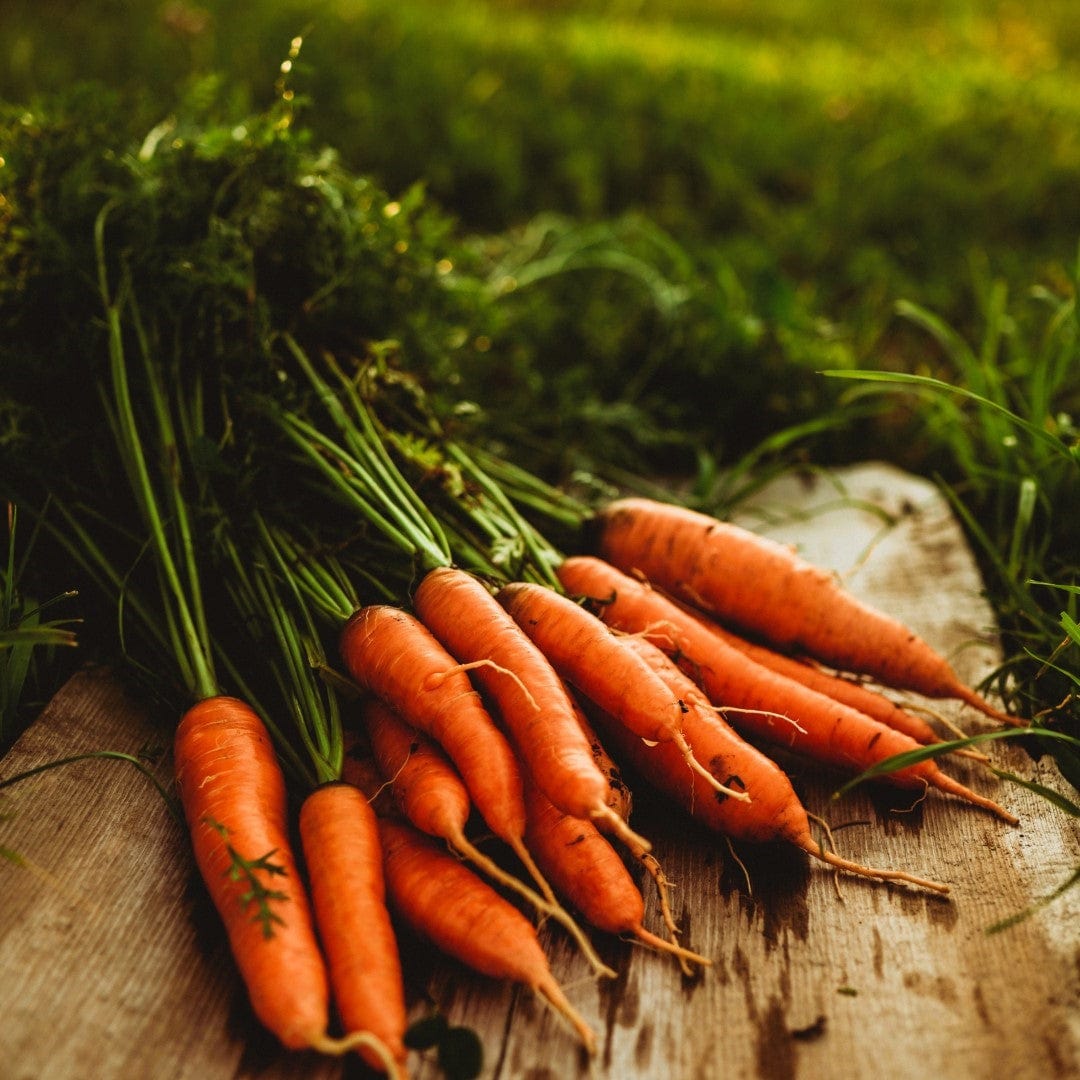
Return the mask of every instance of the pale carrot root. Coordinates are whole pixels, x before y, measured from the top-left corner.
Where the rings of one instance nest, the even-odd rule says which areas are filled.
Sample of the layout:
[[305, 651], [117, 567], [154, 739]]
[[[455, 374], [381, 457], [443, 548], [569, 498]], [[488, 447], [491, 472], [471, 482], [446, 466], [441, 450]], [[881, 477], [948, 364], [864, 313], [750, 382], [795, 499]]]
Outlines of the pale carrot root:
[[537, 979], [534, 984], [534, 989], [555, 1011], [571, 1024], [590, 1056], [594, 1056], [597, 1050], [595, 1034], [580, 1013], [575, 1009], [554, 977], [550, 973], [545, 977]]
[[1014, 826], [1019, 824], [1019, 819], [996, 802], [973, 791], [958, 781], [939, 770], [935, 770], [934, 775], [928, 779], [930, 783], [941, 791], [955, 796], [978, 807], [985, 809], [994, 814], [1007, 823]]
[[652, 851], [652, 844], [634, 830], [608, 804], [604, 804], [590, 813], [590, 818], [597, 827], [620, 840], [629, 850], [639, 856]]
[[403, 1064], [396, 1060], [384, 1042], [374, 1034], [364, 1031], [357, 1031], [338, 1037], [324, 1035], [312, 1042], [311, 1049], [329, 1056], [342, 1056], [352, 1051], [369, 1050], [381, 1065], [386, 1075], [394, 1080], [407, 1080], [408, 1074]]
[[674, 942], [662, 938], [642, 926], [636, 928], [633, 932], [635, 938], [644, 945], [654, 950], [672, 954], [683, 964], [683, 971], [687, 974], [694, 974], [684, 964], [690, 963], [705, 967], [712, 965], [713, 961]]
[[728, 797], [744, 802], [751, 802], [751, 797], [748, 792], [735, 790], [723, 784], [706, 768], [696, 758], [690, 745], [682, 733], [677, 733], [672, 740], [683, 755], [689, 767], [703, 778], [706, 783], [716, 791]]
[[917, 876], [908, 872], [899, 870], [871, 868], [847, 859], [823, 848], [811, 839], [800, 844], [812, 856], [830, 865], [857, 875], [887, 881], [900, 881], [933, 891], [943, 895], [949, 893], [950, 887], [946, 884]]

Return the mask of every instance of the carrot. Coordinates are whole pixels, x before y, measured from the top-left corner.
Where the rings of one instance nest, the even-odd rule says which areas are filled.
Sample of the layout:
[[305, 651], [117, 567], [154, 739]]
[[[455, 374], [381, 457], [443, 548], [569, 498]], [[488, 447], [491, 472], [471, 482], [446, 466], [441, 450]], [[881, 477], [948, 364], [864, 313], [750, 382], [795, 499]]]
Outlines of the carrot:
[[[560, 566], [560, 578], [568, 590], [595, 598], [594, 608], [606, 623], [626, 633], [641, 635], [678, 659], [679, 665], [703, 688], [710, 702], [730, 709], [731, 723], [756, 736], [840, 768], [861, 771], [892, 756], [919, 748], [917, 742], [861, 713], [767, 669], [722, 641], [700, 622], [659, 593], [597, 558], [573, 557]], [[1014, 825], [1018, 820], [993, 801], [975, 793], [946, 774], [931, 759], [885, 776], [894, 785], [933, 787], [985, 808]]]
[[[374, 605], [359, 609], [347, 622], [340, 637], [341, 655], [352, 677], [415, 727], [429, 735], [446, 753], [458, 770], [471, 799], [490, 829], [511, 848], [541, 889], [551, 908], [560, 909], [556, 898], [525, 845], [525, 813], [520, 769], [511, 746], [485, 709], [466, 672], [413, 615], [387, 605]], [[607, 975], [610, 970], [600, 963], [597, 971]], [[578, 933], [579, 944], [586, 945], [584, 937]], [[564, 925], [573, 924], [566, 915]]]
[[569, 698], [574, 715], [588, 743], [595, 764], [607, 781], [608, 788], [606, 800], [608, 806], [625, 821], [629, 821], [632, 810], [633, 796], [631, 789], [624, 781], [621, 770], [618, 765], [608, 752], [573, 693], [569, 693]]
[[402, 1080], [406, 1076], [404, 1035], [407, 1024], [402, 971], [395, 936], [386, 905], [380, 840], [374, 813], [363, 794], [350, 784], [335, 781], [318, 787], [305, 799], [300, 812], [300, 832], [310, 880], [311, 895], [339, 1016], [346, 1033], [357, 1033], [356, 1044], [368, 1064]]
[[645, 911], [643, 898], [617, 852], [590, 821], [573, 817], [562, 812], [533, 784], [526, 781], [525, 792], [528, 824], [526, 838], [540, 865], [557, 890], [596, 928], [612, 934], [627, 934], [653, 949], [670, 953], [682, 960], [703, 966], [711, 964], [709, 960], [650, 932], [643, 924]]
[[450, 854], [439, 848], [431, 839], [407, 825], [382, 819], [380, 825], [388, 891], [393, 909], [408, 924], [471, 969], [494, 978], [514, 980], [530, 987], [567, 1019], [590, 1054], [596, 1053], [595, 1035], [581, 1015], [574, 1008], [552, 974], [534, 929], [519, 911]]
[[174, 748], [176, 780], [200, 873], [222, 921], [257, 1018], [289, 1049], [328, 1049], [329, 980], [312, 923], [312, 916], [288, 839], [284, 780], [264, 725], [250, 707], [233, 697], [215, 696], [201, 700], [186, 712], [176, 730]]
[[612, 978], [616, 974], [602, 962], [579, 926], [561, 906], [542, 897], [487, 856], [468, 839], [465, 831], [471, 808], [467, 789], [451, 763], [434, 743], [404, 721], [380, 700], [372, 699], [365, 704], [364, 720], [374, 757], [381, 773], [391, 784], [396, 801], [407, 819], [422, 832], [443, 840], [456, 852], [473, 863], [491, 879], [512, 890], [529, 902], [541, 915], [555, 918], [572, 936], [596, 971]]
[[746, 800], [747, 794], [726, 789], [698, 762], [681, 729], [685, 704], [672, 696], [662, 682], [599, 621], [567, 597], [541, 585], [518, 581], [502, 587], [496, 597], [561, 675], [587, 697], [626, 724], [639, 737], [651, 742], [670, 741], [679, 748], [688, 766], [725, 795]]
[[962, 683], [946, 659], [900, 622], [868, 606], [841, 587], [832, 574], [805, 561], [787, 547], [742, 528], [685, 508], [641, 498], [617, 499], [598, 514], [596, 552], [626, 573], [636, 573], [675, 595], [782, 648], [801, 650], [836, 669], [867, 674], [890, 686], [912, 690], [934, 698], [957, 698], [998, 720], [1017, 723]]
[[451, 568], [435, 568], [426, 575], [414, 593], [413, 604], [421, 620], [458, 661], [471, 665], [474, 678], [497, 704], [499, 714], [526, 769], [548, 797], [566, 813], [598, 821], [634, 848], [647, 851], [649, 846], [608, 806], [609, 783], [597, 765], [590, 743], [576, 717], [566, 688], [542, 651], [474, 576]]
[[[647, 782], [672, 798], [697, 819], [735, 839], [756, 842], [781, 840], [791, 843], [821, 861], [860, 876], [908, 882], [943, 894], [949, 887], [899, 870], [867, 868], [821, 847], [811, 836], [808, 816], [785, 773], [771, 759], [742, 740], [723, 720], [703, 707], [687, 714], [687, 732], [718, 777], [723, 776], [727, 783], [740, 783], [756, 793], [750, 804], [722, 798], [699, 781], [697, 774], [687, 775], [674, 748], [663, 743], [651, 748], [630, 736], [620, 724], [601, 713], [594, 714], [613, 743]], [[701, 691], [658, 648], [641, 638], [627, 638], [628, 643], [683, 699], [708, 705]]]
[[[884, 695], [861, 683], [826, 670], [811, 662], [775, 650], [736, 633], [688, 605], [675, 601], [685, 611], [696, 618], [727, 643], [760, 664], [807, 687], [855, 709], [925, 745], [944, 741], [925, 720], [897, 704]], [[982, 754], [964, 754], [981, 761], [986, 760]]]

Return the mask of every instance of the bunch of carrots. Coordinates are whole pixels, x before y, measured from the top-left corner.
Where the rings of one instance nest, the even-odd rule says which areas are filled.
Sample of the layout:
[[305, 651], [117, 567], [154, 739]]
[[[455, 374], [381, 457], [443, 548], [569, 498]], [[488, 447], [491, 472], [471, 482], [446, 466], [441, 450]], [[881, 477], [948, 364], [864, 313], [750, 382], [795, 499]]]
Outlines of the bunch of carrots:
[[[219, 913], [257, 1018], [288, 1048], [360, 1053], [371, 1066], [395, 1078], [407, 1074], [405, 989], [395, 933], [404, 924], [479, 973], [528, 985], [562, 1017], [588, 1053], [596, 1038], [553, 976], [529, 913], [564, 927], [599, 976], [611, 976], [583, 926], [636, 941], [691, 970], [711, 961], [680, 942], [662, 867], [633, 825], [624, 767], [720, 834], [746, 841], [783, 840], [837, 869], [943, 893], [947, 885], [897, 869], [865, 868], [820, 845], [785, 772], [762, 748], [771, 744], [854, 775], [934, 742], [932, 728], [842, 672], [933, 697], [954, 697], [999, 720], [1009, 720], [957, 680], [947, 662], [897, 622], [856, 602], [827, 575], [756, 535], [677, 506], [638, 498], [615, 501], [590, 517], [590, 553], [567, 557], [549, 544], [471, 454], [447, 442], [440, 465], [444, 495], [433, 490], [430, 457], [416, 470], [416, 445], [380, 427], [355, 378], [326, 356], [319, 365], [287, 339], [292, 376], [311, 391], [304, 410], [266, 398], [254, 404], [292, 478], [357, 526], [380, 557], [358, 572], [384, 592], [384, 602], [360, 603], [343, 546], [242, 503], [219, 508], [191, 450], [210, 439], [204, 412], [212, 395], [168, 366], [139, 321], [130, 287], [110, 288], [103, 259], [100, 286], [109, 334], [108, 412], [155, 573], [156, 593], [141, 596], [101, 560], [97, 572], [170, 655], [189, 705], [175, 729], [175, 771], [196, 861]], [[954, 795], [1015, 823], [1007, 810], [955, 781], [929, 757], [883, 777], [895, 784]], [[653, 881], [662, 917], [660, 933], [645, 926], [646, 903], [628, 864]], [[250, 639], [245, 654], [272, 675], [265, 683], [235, 661], [232, 634]], [[289, 789], [298, 796], [301, 851], [291, 849]], [[474, 837], [477, 823], [511, 856], [500, 861]], [[223, 596], [233, 617], [226, 627], [216, 621]], [[134, 407], [136, 378], [151, 408]], [[322, 643], [336, 641], [338, 672]]]

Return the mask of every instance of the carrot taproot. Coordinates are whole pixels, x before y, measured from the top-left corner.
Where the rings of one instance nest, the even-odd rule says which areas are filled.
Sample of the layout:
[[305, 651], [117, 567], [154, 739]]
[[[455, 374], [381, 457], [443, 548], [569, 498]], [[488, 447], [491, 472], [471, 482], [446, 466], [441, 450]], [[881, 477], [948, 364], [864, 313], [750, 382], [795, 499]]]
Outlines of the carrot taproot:
[[[578, 556], [565, 560], [558, 573], [566, 589], [594, 599], [592, 607], [603, 621], [625, 633], [640, 635], [678, 659], [679, 664], [703, 690], [713, 705], [729, 708], [732, 725], [751, 734], [842, 769], [862, 771], [890, 757], [920, 748], [913, 739], [760, 665], [710, 632], [704, 625], [654, 589], [595, 557]], [[941, 770], [931, 759], [881, 777], [897, 785], [933, 787], [990, 811], [1014, 825], [1018, 820], [994, 801], [976, 793]]]
[[575, 716], [566, 687], [544, 653], [475, 576], [445, 566], [428, 572], [414, 592], [413, 605], [420, 619], [457, 660], [473, 665], [473, 676], [498, 707], [498, 714], [529, 774], [555, 804], [576, 817], [594, 819], [637, 850], [648, 851], [649, 843], [632, 831], [624, 819], [608, 806], [609, 782], [599, 768], [585, 732]]
[[[704, 706], [688, 714], [685, 727], [714, 772], [728, 783], [744, 784], [758, 795], [749, 804], [723, 798], [700, 782], [697, 774], [687, 775], [674, 748], [662, 743], [652, 748], [629, 736], [622, 725], [596, 710], [594, 716], [616, 748], [647, 782], [679, 803], [693, 817], [735, 839], [753, 842], [784, 840], [829, 865], [860, 876], [892, 881], [901, 881], [941, 893], [948, 893], [948, 886], [901, 870], [871, 868], [844, 858], [818, 844], [810, 834], [809, 817], [785, 773], [773, 760], [746, 742], [721, 718]], [[707, 706], [708, 700], [688, 676], [658, 648], [643, 638], [631, 637], [626, 642], [683, 699]]]
[[933, 698], [955, 698], [1002, 722], [1017, 723], [963, 683], [945, 658], [898, 620], [869, 606], [841, 587], [833, 575], [801, 558], [788, 547], [746, 529], [686, 508], [641, 497], [616, 500], [598, 512], [595, 524], [597, 554], [627, 573], [636, 573], [673, 594], [783, 648], [801, 650], [836, 669], [869, 675], [889, 686], [915, 691]]
[[576, 698], [574, 692], [569, 692], [569, 699], [574, 716], [587, 741], [594, 761], [607, 783], [607, 804], [624, 821], [630, 821], [633, 804], [633, 793], [625, 781], [618, 763], [613, 759]]
[[380, 818], [385, 873], [391, 906], [401, 919], [448, 954], [482, 975], [521, 982], [533, 989], [570, 1023], [588, 1052], [596, 1053], [596, 1035], [568, 999], [551, 971], [533, 927], [517, 909], [468, 868], [425, 835], [408, 825]]
[[[615, 972], [602, 962], [581, 928], [563, 907], [541, 896], [479, 849], [465, 833], [472, 806], [466, 787], [450, 761], [432, 741], [408, 724], [379, 699], [371, 699], [364, 705], [363, 718], [375, 761], [381, 773], [391, 785], [397, 803], [407, 820], [421, 831], [444, 841], [456, 852], [473, 863], [488, 877], [521, 896], [543, 916], [554, 918], [569, 932], [595, 970], [605, 976], [614, 977]], [[526, 834], [525, 845], [530, 851]]]
[[174, 738], [175, 777], [200, 873], [227, 932], [229, 943], [257, 1017], [288, 1049], [328, 1048], [329, 985], [326, 967], [317, 942], [310, 906], [291, 850], [287, 827], [285, 782], [267, 731], [256, 713], [243, 701], [222, 695], [202, 699], [183, 715]]
[[[681, 946], [677, 940], [667, 941], [644, 927], [645, 904], [643, 898], [619, 855], [591, 821], [566, 814], [553, 804], [536, 785], [527, 780], [525, 786], [527, 817], [527, 842], [549, 880], [592, 926], [611, 934], [629, 935], [650, 948], [671, 954], [680, 960], [701, 966], [712, 964], [710, 960]], [[674, 923], [669, 921], [669, 932], [678, 933]], [[665, 922], [671, 917], [666, 911]]]
[[[807, 687], [855, 709], [925, 745], [943, 741], [927, 721], [904, 708], [885, 695], [860, 682], [825, 669], [811, 661], [788, 654], [744, 637], [689, 605], [673, 599], [675, 603], [727, 643], [745, 654], [758, 663]], [[961, 755], [981, 761], [988, 760], [981, 754], [960, 751]]]
[[404, 1035], [407, 1023], [403, 978], [397, 943], [386, 902], [381, 848], [375, 815], [363, 794], [354, 786], [338, 781], [319, 786], [305, 798], [300, 810], [299, 827], [319, 934], [327, 959], [333, 996], [342, 1026], [368, 1064], [400, 1080], [406, 1076]]
[[[429, 735], [445, 752], [459, 772], [472, 801], [492, 832], [509, 846], [541, 890], [543, 897], [554, 910], [562, 908], [524, 842], [525, 814], [520, 767], [511, 746], [488, 713], [462, 665], [455, 660], [416, 617], [390, 605], [373, 605], [359, 609], [345, 624], [339, 642], [342, 658], [351, 676], [413, 726]], [[592, 960], [584, 935], [577, 931], [578, 941]], [[599, 974], [611, 974], [605, 965], [593, 963]], [[559, 918], [569, 928], [574, 922], [565, 914]]]
[[697, 759], [681, 728], [685, 704], [670, 695], [666, 687], [600, 621], [565, 596], [548, 587], [527, 582], [514, 582], [502, 587], [496, 597], [564, 679], [632, 729], [637, 736], [648, 741], [670, 741], [679, 748], [687, 765], [726, 796], [747, 799], [747, 794], [724, 788]]

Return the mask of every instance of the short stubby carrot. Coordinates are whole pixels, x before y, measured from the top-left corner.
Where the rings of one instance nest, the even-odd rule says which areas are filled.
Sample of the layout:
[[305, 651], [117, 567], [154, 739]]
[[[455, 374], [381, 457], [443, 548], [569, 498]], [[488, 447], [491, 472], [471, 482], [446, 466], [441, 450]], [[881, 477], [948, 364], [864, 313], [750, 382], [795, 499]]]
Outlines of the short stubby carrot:
[[[689, 963], [707, 966], [711, 961], [653, 933], [644, 926], [645, 909], [644, 900], [618, 853], [590, 821], [562, 813], [535, 785], [527, 781], [525, 787], [528, 827], [525, 837], [543, 870], [556, 889], [592, 926], [611, 934], [628, 935], [651, 948], [672, 954]], [[673, 920], [668, 927], [674, 934], [676, 929]]]
[[432, 840], [406, 824], [379, 819], [390, 905], [411, 927], [474, 971], [498, 979], [509, 979], [529, 986], [567, 1019], [590, 1054], [596, 1052], [595, 1034], [568, 999], [553, 975], [533, 927], [518, 910], [458, 860], [437, 846]]
[[[544, 917], [554, 918], [570, 933], [598, 974], [613, 977], [615, 973], [602, 962], [582, 930], [561, 904], [541, 895], [506, 870], [473, 844], [465, 833], [472, 806], [465, 785], [449, 760], [436, 745], [423, 734], [407, 724], [380, 700], [372, 699], [365, 703], [363, 715], [374, 758], [381, 773], [390, 784], [397, 803], [407, 820], [423, 832], [444, 841], [461, 856], [469, 860], [488, 877], [522, 897]], [[524, 847], [532, 855], [526, 837]]]
[[912, 690], [933, 698], [956, 698], [997, 719], [1016, 723], [962, 682], [946, 659], [902, 623], [866, 604], [841, 587], [834, 575], [797, 556], [790, 548], [741, 527], [683, 507], [643, 498], [616, 499], [599, 513], [595, 522], [596, 552], [624, 572], [641, 575], [650, 582], [740, 628], [785, 649], [800, 650], [838, 670], [866, 674], [887, 685]]
[[375, 815], [363, 794], [351, 784], [332, 782], [316, 788], [301, 805], [299, 822], [317, 928], [327, 958], [333, 995], [345, 1035], [369, 1064], [400, 1080], [406, 1076], [404, 1036], [407, 1020], [402, 971], [397, 941], [387, 909], [381, 846]]
[[575, 717], [567, 689], [544, 653], [475, 576], [453, 568], [441, 567], [428, 572], [415, 591], [412, 604], [422, 622], [459, 662], [469, 665], [473, 676], [497, 705], [498, 713], [524, 765], [540, 788], [564, 811], [578, 817], [604, 820], [605, 827], [625, 836], [628, 826], [608, 807], [609, 783], [598, 767], [586, 735]]
[[[627, 634], [642, 636], [678, 660], [679, 665], [703, 690], [711, 703], [727, 710], [732, 724], [739, 729], [817, 760], [847, 770], [863, 771], [893, 756], [921, 748], [913, 739], [761, 665], [725, 643], [698, 620], [657, 591], [599, 559], [575, 556], [562, 564], [558, 573], [567, 590], [596, 598], [592, 606], [605, 622]], [[942, 771], [931, 759], [881, 777], [886, 781], [903, 786], [934, 787], [986, 809], [1015, 825], [1017, 819], [991, 800], [977, 794]]]
[[[697, 759], [683, 732], [683, 715], [687, 707], [669, 692], [661, 680], [598, 619], [567, 597], [550, 588], [527, 582], [517, 582], [502, 586], [496, 598], [545, 655], [557, 672], [581, 693], [630, 728], [639, 737], [648, 741], [670, 741], [680, 749], [686, 763], [714, 787], [718, 782]], [[746, 799], [745, 794], [726, 791], [727, 795]]]
[[267, 730], [257, 715], [245, 702], [219, 695], [201, 701], [187, 711], [176, 730], [174, 745], [175, 775], [201, 876], [226, 928], [229, 943], [258, 1019], [289, 1049], [324, 1048], [329, 1014], [329, 988], [326, 967], [319, 948], [308, 901], [291, 848], [287, 831], [285, 783]]

